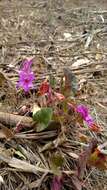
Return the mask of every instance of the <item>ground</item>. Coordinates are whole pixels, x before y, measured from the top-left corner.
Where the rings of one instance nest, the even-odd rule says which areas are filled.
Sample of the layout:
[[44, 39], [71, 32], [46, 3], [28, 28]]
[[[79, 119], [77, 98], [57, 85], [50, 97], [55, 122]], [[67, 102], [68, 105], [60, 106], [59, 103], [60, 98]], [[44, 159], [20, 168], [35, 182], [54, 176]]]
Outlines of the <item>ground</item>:
[[[91, 109], [98, 123], [104, 127], [104, 131], [101, 137], [101, 142], [105, 142], [107, 135], [106, 122], [107, 124], [107, 88], [106, 84], [107, 76], [107, 6], [107, 0], [100, 1], [94, 0], [95, 1], [79, 0], [39, 0], [21, 0], [23, 1], [15, 0], [1, 0], [0, 3], [0, 90], [1, 88], [0, 97], [0, 109], [5, 112], [12, 113], [16, 112], [21, 107], [26, 104], [28, 100], [30, 105], [34, 101], [27, 97], [27, 100], [20, 95], [20, 100], [16, 100], [16, 91], [15, 87], [18, 79], [18, 71], [20, 68], [22, 61], [26, 58], [33, 58], [33, 70], [36, 76], [35, 89], [40, 85], [41, 81], [51, 74], [57, 78], [57, 81], [63, 74], [63, 68], [67, 67], [68, 68], [75, 73], [76, 77], [78, 78], [79, 84], [82, 90], [82, 94], [77, 101], [85, 102]], [[7, 181], [7, 186], [1, 188], [6, 189], [8, 185], [10, 185], [9, 189], [29, 189], [36, 189], [35, 184], [27, 185], [28, 181], [35, 181], [35, 177], [33, 175], [31, 180], [29, 175], [22, 175], [22, 182], [18, 172], [19, 171], [15, 171], [16, 179], [12, 178], [12, 171], [4, 171], [4, 167], [0, 172], [5, 178], [8, 173], [11, 177], [9, 184], [9, 177]], [[90, 184], [87, 189], [89, 190], [96, 189], [107, 189], [107, 178], [106, 180], [107, 173], [99, 173], [95, 170], [92, 177]], [[3, 78], [2, 73], [4, 73], [9, 80], [8, 84], [2, 83]], [[17, 177], [19, 181], [18, 188], [11, 182], [16, 180]], [[95, 179], [95, 186], [93, 186], [94, 182]], [[36, 150], [39, 147], [35, 147]], [[22, 140], [22, 142], [26, 143]]]

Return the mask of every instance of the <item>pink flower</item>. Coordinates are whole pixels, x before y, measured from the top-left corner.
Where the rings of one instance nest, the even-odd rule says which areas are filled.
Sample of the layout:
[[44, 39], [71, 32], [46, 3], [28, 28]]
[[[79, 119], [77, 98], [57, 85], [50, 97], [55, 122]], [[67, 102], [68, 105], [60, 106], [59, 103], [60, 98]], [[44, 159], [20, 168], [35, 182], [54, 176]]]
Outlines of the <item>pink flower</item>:
[[93, 123], [93, 119], [90, 114], [89, 115], [88, 108], [87, 107], [83, 105], [79, 105], [78, 107], [77, 105], [77, 110], [76, 110], [79, 114], [80, 112], [81, 117], [86, 121], [89, 126]]
[[25, 62], [24, 60], [23, 67], [19, 72], [19, 80], [17, 84], [18, 89], [19, 87], [23, 88], [25, 92], [28, 92], [30, 88], [34, 87], [33, 86], [33, 83], [32, 83], [34, 79], [35, 79], [34, 74], [31, 70], [32, 60], [26, 60]]

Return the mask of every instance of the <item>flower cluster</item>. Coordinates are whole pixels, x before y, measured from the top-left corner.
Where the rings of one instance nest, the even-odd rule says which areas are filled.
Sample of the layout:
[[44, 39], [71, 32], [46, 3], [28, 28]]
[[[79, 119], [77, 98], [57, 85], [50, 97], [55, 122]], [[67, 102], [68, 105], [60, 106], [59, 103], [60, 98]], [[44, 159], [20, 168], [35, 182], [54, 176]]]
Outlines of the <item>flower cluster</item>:
[[86, 106], [82, 105], [78, 105], [77, 108], [77, 112], [80, 113], [80, 114], [83, 119], [88, 125], [89, 126], [91, 126], [93, 123], [93, 119], [89, 113], [88, 108]]
[[25, 92], [28, 92], [32, 87], [33, 89], [33, 83], [32, 83], [35, 78], [34, 74], [31, 70], [31, 66], [33, 62], [32, 60], [26, 60], [25, 62], [24, 60], [23, 67], [19, 72], [19, 80], [17, 84], [18, 89], [19, 87], [23, 88]]

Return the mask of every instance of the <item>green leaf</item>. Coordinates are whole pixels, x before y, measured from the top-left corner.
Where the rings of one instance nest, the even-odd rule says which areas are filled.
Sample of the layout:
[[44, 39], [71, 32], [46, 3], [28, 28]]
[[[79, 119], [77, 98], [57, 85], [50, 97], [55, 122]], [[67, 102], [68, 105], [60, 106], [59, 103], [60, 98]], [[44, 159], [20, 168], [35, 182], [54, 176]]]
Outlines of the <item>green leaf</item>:
[[43, 130], [48, 127], [48, 125], [52, 118], [53, 113], [52, 108], [41, 108], [40, 110], [35, 113], [33, 113], [33, 120], [37, 122], [38, 123], [37, 130], [39, 132]]
[[38, 123], [36, 128], [36, 132], [40, 132], [44, 130], [49, 126], [43, 123]]
[[52, 117], [52, 115], [53, 111], [52, 113], [52, 108], [41, 108], [40, 110], [36, 112], [33, 116], [33, 120], [39, 122], [39, 123], [43, 123], [47, 125], [51, 119]]

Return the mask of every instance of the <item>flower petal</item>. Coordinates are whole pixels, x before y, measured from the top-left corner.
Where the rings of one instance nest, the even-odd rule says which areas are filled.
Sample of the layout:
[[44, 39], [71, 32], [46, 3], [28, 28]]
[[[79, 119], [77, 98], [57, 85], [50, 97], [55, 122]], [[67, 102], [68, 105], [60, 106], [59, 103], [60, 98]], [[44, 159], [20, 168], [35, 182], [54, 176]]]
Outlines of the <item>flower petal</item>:
[[77, 112], [81, 114], [82, 117], [85, 121], [85, 119], [88, 115], [88, 108], [87, 107], [83, 105], [79, 105], [78, 107], [77, 105]]
[[31, 66], [33, 62], [32, 58], [31, 60], [26, 60], [23, 62], [23, 66], [22, 71], [25, 71], [26, 72], [31, 70]]
[[91, 115], [89, 115], [85, 118], [85, 120], [89, 126], [90, 125], [93, 123], [93, 117], [92, 119]]

